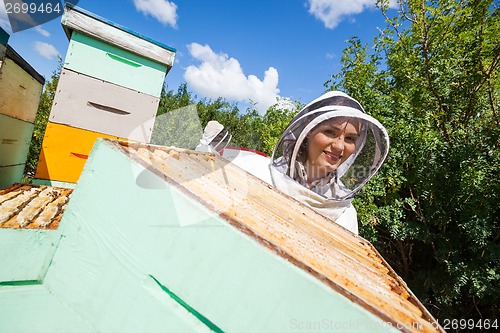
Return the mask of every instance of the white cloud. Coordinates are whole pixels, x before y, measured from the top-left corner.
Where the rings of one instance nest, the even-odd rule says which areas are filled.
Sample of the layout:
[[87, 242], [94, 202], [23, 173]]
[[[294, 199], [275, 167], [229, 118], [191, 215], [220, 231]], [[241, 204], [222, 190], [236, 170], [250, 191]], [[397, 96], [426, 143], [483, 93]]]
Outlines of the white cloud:
[[[324, 26], [330, 29], [334, 29], [342, 20], [346, 16], [358, 14], [364, 10], [370, 8], [375, 8], [376, 0], [308, 0], [309, 8], [309, 12], [326, 25]], [[393, 8], [397, 5], [395, 0], [390, 0], [390, 7]]]
[[270, 106], [275, 104], [279, 93], [278, 84], [278, 72], [275, 68], [270, 67], [265, 71], [263, 81], [254, 75], [245, 75], [238, 61], [233, 58], [229, 58], [227, 54], [223, 53], [216, 54], [208, 45], [201, 45], [196, 43], [192, 43], [186, 46], [193, 57], [202, 63], [198, 66], [192, 65], [187, 68], [184, 74], [184, 78], [189, 86], [197, 92], [209, 98], [215, 98], [222, 97], [231, 101], [246, 102], [250, 100], [255, 103], [255, 107], [259, 113], [263, 114]]
[[[13, 27], [17, 32], [19, 28], [24, 27], [20, 30], [23, 30], [28, 27], [33, 27], [37, 25], [37, 24], [33, 19], [29, 12], [25, 12], [21, 11], [17, 12], [15, 8], [19, 7], [13, 7], [12, 11], [16, 13], [12, 16], [14, 23], [15, 21], [14, 27], [11, 26], [8, 18], [8, 14], [6, 12], [5, 1], [2, 1], [0, 7], [0, 24], [6, 31], [11, 32]], [[23, 0], [14, 0], [10, 2], [13, 6], [17, 6], [23, 4]], [[5, 29], [6, 23], [8, 28]]]
[[165, 0], [134, 0], [134, 4], [137, 10], [141, 12], [145, 15], [150, 15], [158, 20], [161, 24], [168, 24], [175, 28], [177, 23], [177, 5], [171, 1]]
[[42, 26], [36, 26], [35, 29], [36, 31], [45, 37], [50, 37], [50, 33], [46, 30], [42, 28], [40, 27]]
[[35, 51], [42, 56], [50, 60], [60, 55], [53, 45], [46, 43], [37, 41], [36, 43], [35, 41], [34, 47]]

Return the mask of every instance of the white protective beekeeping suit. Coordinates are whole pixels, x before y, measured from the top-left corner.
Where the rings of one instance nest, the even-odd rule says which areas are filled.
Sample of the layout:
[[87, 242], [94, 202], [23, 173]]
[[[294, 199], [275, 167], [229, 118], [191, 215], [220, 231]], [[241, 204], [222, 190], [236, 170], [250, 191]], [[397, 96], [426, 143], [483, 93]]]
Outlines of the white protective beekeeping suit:
[[[233, 162], [301, 202], [309, 206], [319, 213], [338, 223], [354, 233], [358, 234], [358, 226], [356, 210], [352, 205], [352, 199], [356, 194], [378, 170], [387, 156], [389, 148], [389, 138], [386, 130], [380, 122], [366, 114], [358, 102], [346, 94], [338, 91], [330, 91], [308, 104], [293, 118], [276, 145], [271, 159], [264, 161], [261, 157], [255, 159], [254, 163], [250, 162], [248, 157], [240, 162], [237, 157]], [[303, 170], [299, 156], [307, 135], [321, 123], [337, 117], [356, 118], [361, 124], [361, 131], [356, 142], [356, 151], [335, 170], [311, 188], [307, 188], [307, 182], [300, 170]]]
[[209, 121], [206, 126], [202, 137], [198, 145], [195, 150], [203, 152], [220, 153], [229, 143], [232, 137], [232, 136], [223, 125], [216, 121]]

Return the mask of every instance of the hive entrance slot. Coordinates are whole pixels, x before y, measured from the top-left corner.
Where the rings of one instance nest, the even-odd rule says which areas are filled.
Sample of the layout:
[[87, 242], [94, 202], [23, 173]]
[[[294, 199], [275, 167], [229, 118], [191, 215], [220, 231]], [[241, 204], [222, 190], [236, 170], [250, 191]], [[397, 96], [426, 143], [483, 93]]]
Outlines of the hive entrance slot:
[[96, 103], [88, 101], [88, 105], [97, 109], [113, 113], [120, 115], [128, 115], [131, 113], [126, 111], [112, 107]]

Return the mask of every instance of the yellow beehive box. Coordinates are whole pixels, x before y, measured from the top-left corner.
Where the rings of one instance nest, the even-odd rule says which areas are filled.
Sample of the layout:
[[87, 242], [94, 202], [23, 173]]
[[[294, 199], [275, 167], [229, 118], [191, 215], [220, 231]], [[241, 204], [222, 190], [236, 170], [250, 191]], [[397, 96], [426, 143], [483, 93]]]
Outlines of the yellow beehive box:
[[49, 122], [46, 129], [35, 177], [34, 178], [52, 180], [63, 182], [76, 183], [85, 164], [89, 154], [97, 138], [121, 139], [118, 137], [106, 134]]

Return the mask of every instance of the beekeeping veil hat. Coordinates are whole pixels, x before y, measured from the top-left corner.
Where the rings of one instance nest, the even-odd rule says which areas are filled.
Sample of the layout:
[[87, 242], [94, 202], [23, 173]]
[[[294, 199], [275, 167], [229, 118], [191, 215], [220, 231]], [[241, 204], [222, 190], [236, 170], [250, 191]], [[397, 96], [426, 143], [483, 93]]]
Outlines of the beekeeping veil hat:
[[355, 195], [378, 170], [387, 156], [389, 147], [389, 138], [386, 130], [380, 122], [368, 115], [357, 101], [341, 91], [330, 91], [305, 106], [291, 121], [279, 140], [272, 155], [271, 174], [278, 187], [291, 186], [288, 182], [283, 182], [282, 175], [303, 185], [305, 184], [304, 177], [299, 171], [301, 163], [304, 163], [305, 140], [308, 134], [320, 124], [325, 121], [340, 117], [359, 120], [361, 129], [357, 139], [355, 152], [334, 171], [328, 175], [328, 181], [321, 186], [310, 189], [325, 199], [339, 201], [352, 199]]

